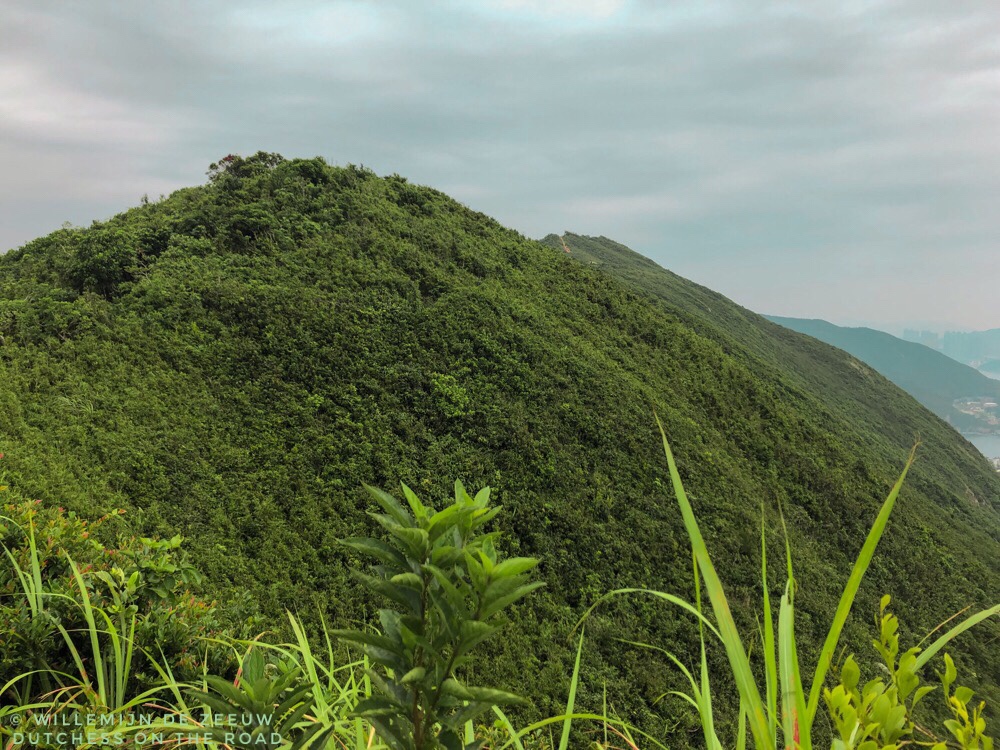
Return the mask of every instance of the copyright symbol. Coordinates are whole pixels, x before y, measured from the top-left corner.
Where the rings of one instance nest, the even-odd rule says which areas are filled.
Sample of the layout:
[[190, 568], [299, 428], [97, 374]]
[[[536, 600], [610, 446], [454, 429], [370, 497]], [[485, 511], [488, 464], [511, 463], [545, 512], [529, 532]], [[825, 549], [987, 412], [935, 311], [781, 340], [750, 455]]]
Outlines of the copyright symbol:
[[17, 727], [21, 722], [21, 717], [17, 715], [13, 715], [10, 719], [9, 725]]

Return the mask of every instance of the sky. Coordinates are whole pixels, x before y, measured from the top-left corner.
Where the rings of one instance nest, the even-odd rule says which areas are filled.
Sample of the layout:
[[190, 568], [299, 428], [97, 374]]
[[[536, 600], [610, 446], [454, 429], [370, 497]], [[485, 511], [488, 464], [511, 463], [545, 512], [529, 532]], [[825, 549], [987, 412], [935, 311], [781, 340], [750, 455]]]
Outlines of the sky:
[[907, 325], [971, 330], [1000, 327], [1000, 5], [994, 0], [767, 0], [426, 0], [234, 2], [230, 0], [106, 1], [2, 0], [0, 15], [0, 252], [70, 223], [86, 225], [178, 188], [204, 182], [208, 164], [229, 153], [279, 152], [288, 158], [322, 156], [333, 164], [355, 163], [437, 188], [530, 237], [567, 232], [610, 237], [758, 312], [871, 325], [895, 332]]

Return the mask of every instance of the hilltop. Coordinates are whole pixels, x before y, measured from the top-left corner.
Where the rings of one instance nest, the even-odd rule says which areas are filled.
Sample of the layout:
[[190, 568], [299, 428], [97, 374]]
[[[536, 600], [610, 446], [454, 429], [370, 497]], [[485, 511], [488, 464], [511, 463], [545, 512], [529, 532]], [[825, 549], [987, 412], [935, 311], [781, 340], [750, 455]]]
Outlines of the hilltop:
[[[372, 617], [375, 606], [347, 573], [356, 560], [335, 540], [372, 531], [362, 482], [391, 489], [401, 479], [428, 500], [447, 497], [457, 476], [472, 490], [488, 484], [503, 507], [502, 545], [507, 553], [538, 556], [547, 588], [520, 606], [509, 634], [491, 653], [492, 678], [531, 695], [541, 715], [561, 709], [573, 655], [568, 635], [584, 608], [615, 586], [647, 586], [691, 596], [690, 552], [670, 490], [652, 411], [660, 414], [742, 625], [753, 627], [762, 508], [777, 560], [781, 555], [779, 505], [787, 520], [801, 586], [799, 635], [807, 646], [821, 640], [851, 561], [917, 434], [922, 452], [858, 602], [849, 635], [860, 649], [880, 594], [892, 592], [904, 622], [924, 632], [960, 608], [1000, 601], [1000, 478], [948, 427], [885, 379], [837, 350], [778, 326], [601, 239], [588, 246], [602, 268], [587, 267], [582, 238], [565, 235], [572, 252], [535, 242], [435, 190], [361, 168], [263, 154], [213, 165], [209, 181], [87, 227], [57, 231], [0, 257], [0, 441], [9, 481], [23, 493], [89, 516], [122, 505], [134, 530], [186, 537], [192, 556], [235, 619], [258, 607], [276, 623], [285, 607], [343, 625]], [[684, 711], [678, 702], [652, 707], [655, 697], [677, 685], [674, 669], [617, 640], [623, 638], [667, 644], [685, 659], [694, 655], [698, 640], [684, 617], [651, 601], [606, 606], [591, 623], [582, 704], [600, 702], [604, 683], [622, 711], [651, 725], [657, 712]], [[985, 696], [1000, 680], [1000, 663], [982, 635], [956, 649], [957, 658], [975, 666]]]

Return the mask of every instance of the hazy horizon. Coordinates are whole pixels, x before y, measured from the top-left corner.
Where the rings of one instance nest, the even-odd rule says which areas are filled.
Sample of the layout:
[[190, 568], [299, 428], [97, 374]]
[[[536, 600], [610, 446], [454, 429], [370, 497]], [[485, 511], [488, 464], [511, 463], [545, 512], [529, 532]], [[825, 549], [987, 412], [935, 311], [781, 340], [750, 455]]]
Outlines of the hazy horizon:
[[130, 7], [104, 0], [78, 4], [10, 0], [0, 12], [0, 252], [71, 223], [85, 225], [175, 189], [204, 182], [207, 165], [225, 154], [275, 150], [290, 158], [322, 155], [334, 164], [356, 163], [433, 186], [532, 238], [563, 231], [608, 236], [757, 312], [893, 330], [984, 330], [999, 327], [1000, 217], [992, 208], [1000, 181], [1000, 140], [993, 126], [1000, 111], [1000, 5], [983, 0], [956, 6], [937, 3], [849, 2], [832, 7], [796, 0], [781, 4], [712, 0], [665, 5], [648, 0], [429, 0], [425, 3], [295, 0], [284, 4], [207, 2], [188, 7], [157, 0]]

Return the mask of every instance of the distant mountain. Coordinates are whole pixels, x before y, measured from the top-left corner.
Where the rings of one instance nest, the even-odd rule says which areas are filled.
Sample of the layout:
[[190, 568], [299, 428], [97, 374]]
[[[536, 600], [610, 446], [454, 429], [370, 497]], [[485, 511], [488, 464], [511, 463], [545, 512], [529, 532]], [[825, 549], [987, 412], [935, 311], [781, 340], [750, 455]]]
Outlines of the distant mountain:
[[988, 375], [991, 373], [996, 374], [996, 361], [1000, 356], [1000, 327], [991, 330], [969, 332], [955, 331], [944, 333], [941, 338], [940, 351], [952, 358], [978, 369]]
[[924, 345], [903, 340], [886, 333], [868, 328], [853, 328], [841, 327], [822, 320], [767, 316], [769, 320], [842, 349], [869, 365], [912, 395], [928, 408], [960, 429], [981, 429], [984, 423], [956, 409], [953, 404], [958, 398], [1000, 398], [1000, 381], [994, 380], [976, 370]]

